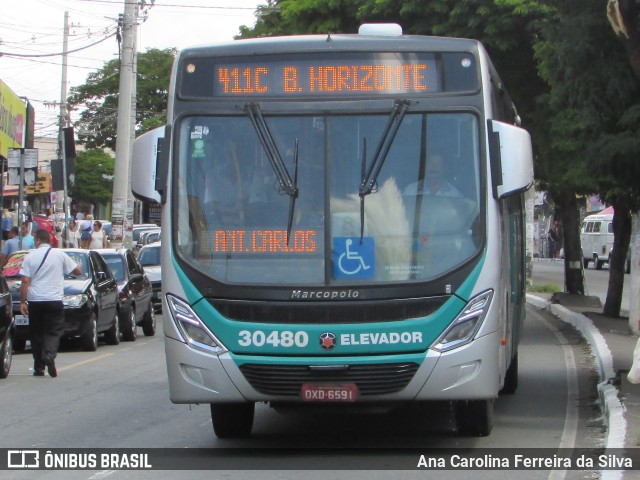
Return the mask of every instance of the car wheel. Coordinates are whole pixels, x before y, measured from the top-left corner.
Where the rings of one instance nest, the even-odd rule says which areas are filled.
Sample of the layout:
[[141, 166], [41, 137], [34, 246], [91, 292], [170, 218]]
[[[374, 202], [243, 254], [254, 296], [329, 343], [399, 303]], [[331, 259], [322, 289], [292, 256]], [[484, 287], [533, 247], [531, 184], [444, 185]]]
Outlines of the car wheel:
[[13, 348], [14, 352], [23, 352], [26, 348], [26, 340], [24, 339], [14, 339], [13, 342]]
[[97, 317], [93, 311], [89, 320], [89, 324], [87, 329], [81, 338], [82, 345], [84, 350], [89, 351], [96, 351], [98, 347]]
[[455, 410], [456, 422], [459, 434], [466, 436], [481, 437], [488, 436], [491, 432], [493, 425], [494, 403], [493, 399], [477, 400], [459, 401], [455, 402]]
[[143, 319], [142, 326], [143, 332], [145, 336], [154, 336], [156, 331], [156, 320], [154, 308], [150, 301], [147, 311], [146, 311]]
[[6, 378], [9, 374], [12, 362], [13, 344], [11, 335], [8, 335], [0, 349], [0, 378]]
[[135, 319], [135, 307], [131, 306], [128, 317], [123, 323], [122, 337], [124, 341], [135, 341], [137, 337], [137, 327]]
[[251, 402], [243, 403], [230, 403], [210, 404], [213, 428], [217, 437], [222, 438], [239, 438], [248, 437], [251, 433], [254, 418], [255, 404]]
[[109, 345], [118, 345], [120, 342], [120, 333], [119, 320], [115, 312], [114, 315], [113, 320], [111, 328], [105, 332], [105, 342]]

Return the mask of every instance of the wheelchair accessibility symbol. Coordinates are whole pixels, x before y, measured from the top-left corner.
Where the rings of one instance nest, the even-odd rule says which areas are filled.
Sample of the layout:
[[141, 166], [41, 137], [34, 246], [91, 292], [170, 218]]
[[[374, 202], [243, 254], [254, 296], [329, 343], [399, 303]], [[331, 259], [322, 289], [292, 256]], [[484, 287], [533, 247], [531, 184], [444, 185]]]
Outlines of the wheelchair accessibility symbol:
[[334, 278], [373, 278], [375, 267], [374, 242], [373, 238], [367, 237], [363, 238], [360, 244], [360, 237], [336, 237], [333, 244], [334, 258]]

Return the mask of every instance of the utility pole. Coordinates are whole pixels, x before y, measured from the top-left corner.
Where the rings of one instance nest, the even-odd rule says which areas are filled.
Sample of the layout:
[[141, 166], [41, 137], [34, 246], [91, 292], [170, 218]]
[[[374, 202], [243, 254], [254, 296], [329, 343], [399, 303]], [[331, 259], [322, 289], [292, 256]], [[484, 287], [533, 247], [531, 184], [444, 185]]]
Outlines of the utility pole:
[[[112, 235], [115, 235], [115, 243], [123, 244], [125, 248], [132, 248], [132, 239], [130, 235], [130, 230], [125, 229], [129, 191], [130, 158], [131, 146], [131, 127], [133, 79], [135, 52], [134, 32], [136, 27], [136, 0], [125, 0], [125, 10], [122, 20], [122, 36], [123, 42], [121, 51], [120, 68], [119, 97], [117, 128], [116, 153], [114, 177], [114, 188], [112, 200]], [[125, 235], [128, 230], [129, 235]]]
[[64, 19], [63, 52], [62, 61], [62, 70], [61, 93], [59, 121], [59, 130], [58, 139], [59, 153], [58, 158], [62, 158], [63, 188], [63, 207], [64, 229], [64, 238], [68, 239], [68, 219], [69, 215], [68, 200], [67, 169], [67, 162], [66, 153], [67, 149], [65, 141], [64, 129], [68, 122], [66, 103], [67, 89], [67, 70], [69, 26], [69, 13], [65, 10]]

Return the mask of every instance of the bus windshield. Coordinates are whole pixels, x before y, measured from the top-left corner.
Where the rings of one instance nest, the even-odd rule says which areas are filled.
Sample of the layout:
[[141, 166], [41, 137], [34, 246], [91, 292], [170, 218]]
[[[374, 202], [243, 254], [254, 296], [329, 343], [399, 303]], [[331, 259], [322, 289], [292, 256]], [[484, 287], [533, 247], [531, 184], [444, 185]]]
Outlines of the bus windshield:
[[[468, 112], [445, 113], [417, 112], [408, 110], [392, 136], [385, 133], [391, 112], [324, 115], [277, 116], [264, 114], [261, 136], [249, 116], [193, 116], [183, 118], [178, 126], [179, 142], [174, 189], [177, 253], [192, 266], [219, 282], [272, 285], [347, 285], [434, 280], [470, 260], [483, 245], [484, 226], [481, 217], [481, 186], [478, 117]], [[379, 143], [386, 141], [385, 152], [370, 193], [363, 198], [361, 185], [376, 156]], [[294, 188], [282, 183], [283, 177], [291, 179]], [[283, 161], [270, 159], [269, 148]]]

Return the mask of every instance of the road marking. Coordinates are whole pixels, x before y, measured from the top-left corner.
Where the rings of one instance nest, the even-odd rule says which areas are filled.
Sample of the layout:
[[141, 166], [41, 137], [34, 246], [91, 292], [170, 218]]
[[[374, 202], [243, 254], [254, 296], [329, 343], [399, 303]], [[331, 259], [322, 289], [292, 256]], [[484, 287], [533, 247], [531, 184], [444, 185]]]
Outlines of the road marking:
[[[537, 320], [550, 330], [554, 334], [562, 348], [566, 366], [567, 386], [567, 401], [564, 427], [558, 448], [575, 448], [578, 425], [578, 411], [575, 400], [579, 395], [577, 369], [574, 353], [566, 338], [559, 329], [549, 322], [536, 312], [528, 310], [528, 314], [533, 313]], [[548, 480], [561, 480], [566, 478], [567, 470], [552, 470], [548, 476]]]
[[78, 362], [59, 368], [56, 369], [59, 371], [63, 371], [67, 370], [83, 365], [97, 361], [111, 356], [115, 354], [113, 353], [107, 353], [94, 357], [93, 357], [89, 359]]
[[115, 470], [104, 470], [98, 472], [90, 477], [88, 478], [91, 480], [96, 480], [102, 478], [104, 478], [116, 472]]

